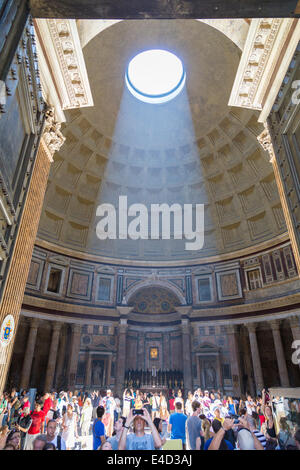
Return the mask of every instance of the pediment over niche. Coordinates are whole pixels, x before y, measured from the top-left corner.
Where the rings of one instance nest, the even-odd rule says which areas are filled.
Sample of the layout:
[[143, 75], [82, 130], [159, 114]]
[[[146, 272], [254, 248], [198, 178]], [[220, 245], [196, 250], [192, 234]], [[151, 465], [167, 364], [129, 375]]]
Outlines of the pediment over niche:
[[110, 274], [115, 274], [115, 272], [113, 268], [105, 266], [99, 266], [96, 270], [97, 273]]
[[219, 353], [219, 348], [215, 345], [208, 343], [203, 343], [193, 350], [197, 353], [206, 353], [204, 354], [211, 353], [215, 353], [213, 354]]
[[206, 267], [202, 266], [198, 268], [197, 267], [194, 271], [193, 269], [193, 274], [195, 275], [208, 274], [212, 274], [213, 270], [212, 267]]
[[93, 347], [94, 348], [96, 348], [100, 350], [101, 351], [107, 352], [111, 352], [115, 349], [112, 347], [113, 346], [109, 347], [103, 343], [102, 342], [98, 344], [94, 344]]
[[57, 256], [52, 256], [50, 257], [49, 258], [49, 263], [63, 265], [61, 266], [65, 266], [69, 265], [69, 259], [63, 258], [65, 257]]

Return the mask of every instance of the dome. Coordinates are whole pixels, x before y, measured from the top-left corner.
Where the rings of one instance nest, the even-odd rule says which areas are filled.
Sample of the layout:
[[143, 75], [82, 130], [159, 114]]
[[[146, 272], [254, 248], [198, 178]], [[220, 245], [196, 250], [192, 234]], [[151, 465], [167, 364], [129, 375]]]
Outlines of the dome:
[[[83, 50], [95, 106], [67, 111], [63, 132], [66, 142], [55, 155], [51, 170], [38, 233], [39, 238], [62, 248], [108, 259], [167, 262], [191, 261], [224, 255], [247, 249], [254, 251], [257, 245], [274, 239], [286, 231], [284, 219], [272, 167], [267, 153], [260, 146], [256, 137], [264, 130], [257, 121], [258, 113], [249, 110], [228, 107], [228, 101], [240, 59], [240, 50], [228, 37], [209, 25], [195, 20], [150, 20], [143, 22], [131, 20], [116, 23], [101, 32], [88, 42]], [[160, 231], [158, 239], [115, 239], [99, 240], [96, 231], [98, 222], [97, 207], [104, 203], [112, 204], [118, 209], [120, 195], [127, 196], [129, 206], [136, 203], [149, 207], [153, 204], [193, 204], [193, 212], [197, 203], [204, 206], [204, 246], [198, 250], [186, 250], [186, 239], [174, 239], [175, 233], [171, 231], [171, 240], [164, 240]], [[136, 100], [127, 89], [124, 78], [128, 64], [134, 56], [147, 49], [166, 49], [181, 58], [186, 74], [186, 85], [180, 94], [170, 102], [156, 106]]]

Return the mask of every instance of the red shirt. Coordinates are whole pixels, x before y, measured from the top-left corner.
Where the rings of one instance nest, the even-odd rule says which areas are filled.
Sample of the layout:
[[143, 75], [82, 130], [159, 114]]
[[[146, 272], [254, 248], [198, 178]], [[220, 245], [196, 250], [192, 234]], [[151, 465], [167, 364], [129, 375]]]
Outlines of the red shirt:
[[41, 432], [41, 428], [43, 421], [44, 423], [45, 416], [45, 412], [41, 410], [41, 411], [38, 412], [34, 411], [31, 413], [32, 423], [28, 433], [29, 434], [33, 435], [34, 434], [38, 434]]
[[265, 416], [263, 415], [259, 415], [260, 425], [262, 425], [265, 421]]
[[53, 405], [51, 398], [50, 397], [48, 398], [44, 401], [43, 410], [45, 414], [46, 415]]
[[170, 411], [175, 410], [175, 404], [174, 406], [175, 398], [171, 398], [169, 401]]

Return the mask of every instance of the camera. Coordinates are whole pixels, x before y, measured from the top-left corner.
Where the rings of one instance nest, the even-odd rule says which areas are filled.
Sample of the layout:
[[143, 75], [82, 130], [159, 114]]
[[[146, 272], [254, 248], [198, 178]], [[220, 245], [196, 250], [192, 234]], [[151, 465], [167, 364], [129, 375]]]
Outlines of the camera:
[[234, 419], [234, 424], [239, 424], [239, 416], [235, 414], [233, 414], [231, 413], [228, 417], [228, 418], [233, 419]]
[[143, 415], [144, 413], [145, 412], [141, 409], [133, 409], [133, 415]]

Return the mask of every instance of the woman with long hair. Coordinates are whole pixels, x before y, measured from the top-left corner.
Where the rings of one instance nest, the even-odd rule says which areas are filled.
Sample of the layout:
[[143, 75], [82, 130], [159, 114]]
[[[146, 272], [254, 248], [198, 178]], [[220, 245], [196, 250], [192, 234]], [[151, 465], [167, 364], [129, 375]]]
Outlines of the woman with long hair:
[[209, 419], [203, 414], [198, 417], [201, 419], [202, 424], [202, 428], [204, 440], [204, 443], [209, 439], [211, 438], [213, 434], [211, 430], [211, 423]]
[[63, 421], [62, 426], [63, 429], [62, 436], [66, 444], [66, 448], [67, 450], [71, 450], [75, 445], [75, 437], [78, 438], [77, 431], [77, 417], [76, 413], [74, 413], [72, 404], [68, 404], [67, 406], [67, 410], [63, 417]]
[[275, 423], [271, 406], [267, 404], [266, 397], [265, 389], [263, 389], [262, 392], [262, 404], [261, 408], [266, 420], [266, 433], [265, 435], [267, 439], [267, 449], [271, 449], [275, 448], [278, 443], [277, 437], [275, 429]]
[[137, 394], [134, 405], [135, 410], [136, 409], [142, 409], [143, 407], [143, 403], [142, 398], [140, 394]]
[[281, 450], [286, 450], [289, 445], [294, 446], [295, 442], [292, 436], [292, 431], [287, 421], [286, 417], [281, 417], [279, 421], [279, 426], [280, 428], [278, 436], [278, 442]]
[[192, 405], [193, 399], [193, 395], [191, 391], [188, 392], [188, 397], [185, 404], [185, 411], [187, 416], [191, 416], [193, 414]]
[[131, 406], [131, 402], [134, 398], [129, 389], [126, 388], [124, 391], [123, 396], [123, 416], [127, 418], [129, 414]]
[[162, 447], [164, 445], [166, 441], [166, 437], [164, 437], [163, 428], [163, 420], [161, 418], [157, 417], [155, 419], [154, 417], [153, 423], [157, 430], [161, 438], [162, 443]]
[[[85, 437], [89, 435], [89, 432], [92, 418], [93, 410], [92, 404], [90, 398], [86, 398], [86, 399], [82, 407], [81, 415], [80, 420], [81, 436]], [[83, 447], [85, 447], [87, 442], [83, 442]]]
[[5, 446], [7, 438], [9, 431], [8, 425], [3, 425], [5, 426], [1, 426], [0, 431], [0, 450], [2, 450]]
[[232, 397], [230, 395], [227, 400], [227, 406], [229, 414], [230, 415], [237, 415], [237, 412], [235, 404]]
[[168, 407], [167, 406], [167, 402], [166, 398], [162, 392], [160, 392], [160, 396], [159, 411], [160, 419], [164, 421], [167, 421], [169, 417]]

